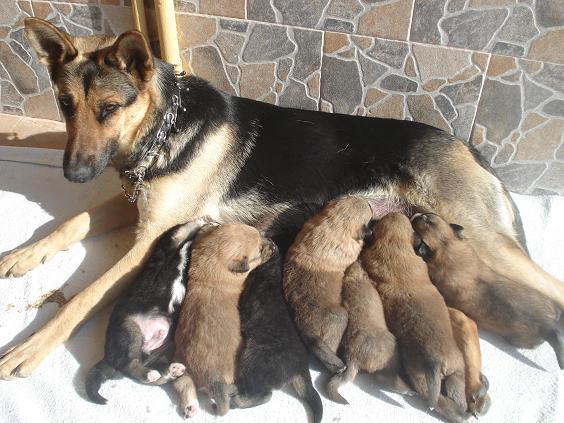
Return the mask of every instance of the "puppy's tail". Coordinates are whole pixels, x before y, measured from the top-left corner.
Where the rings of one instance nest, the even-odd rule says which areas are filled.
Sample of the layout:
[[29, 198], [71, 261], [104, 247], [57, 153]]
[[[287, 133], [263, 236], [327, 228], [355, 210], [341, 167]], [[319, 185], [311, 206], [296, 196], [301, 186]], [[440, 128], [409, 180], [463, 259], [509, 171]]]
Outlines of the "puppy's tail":
[[309, 369], [306, 368], [300, 373], [293, 377], [290, 382], [298, 397], [308, 405], [312, 411], [314, 423], [320, 423], [323, 415], [323, 408], [321, 399], [318, 393], [313, 386]]
[[86, 377], [85, 386], [86, 393], [90, 401], [102, 405], [107, 403], [107, 399], [100, 395], [99, 392], [101, 386], [106, 380], [114, 378], [117, 371], [104, 360], [102, 360], [92, 368]]
[[426, 378], [428, 395], [427, 396], [428, 405], [430, 409], [435, 409], [441, 392], [441, 365], [436, 362], [431, 362], [428, 366], [425, 374]]
[[564, 369], [564, 345], [561, 336], [556, 328], [548, 333], [545, 339], [551, 346], [555, 352], [560, 369]]
[[312, 354], [316, 356], [331, 373], [342, 373], [346, 369], [346, 365], [344, 363], [329, 347], [321, 338], [304, 334], [303, 337], [305, 342]]
[[359, 370], [357, 363], [353, 362], [349, 362], [345, 371], [339, 374], [336, 374], [332, 376], [327, 385], [327, 395], [332, 401], [343, 404], [349, 404], [347, 400], [343, 397], [342, 397], [338, 391], [339, 387], [344, 384], [349, 383], [354, 380]]
[[230, 407], [230, 395], [236, 393], [236, 389], [233, 385], [229, 385], [223, 382], [217, 381], [212, 383], [209, 387], [209, 395], [210, 399], [214, 402], [215, 406], [216, 416], [224, 416], [229, 411]]

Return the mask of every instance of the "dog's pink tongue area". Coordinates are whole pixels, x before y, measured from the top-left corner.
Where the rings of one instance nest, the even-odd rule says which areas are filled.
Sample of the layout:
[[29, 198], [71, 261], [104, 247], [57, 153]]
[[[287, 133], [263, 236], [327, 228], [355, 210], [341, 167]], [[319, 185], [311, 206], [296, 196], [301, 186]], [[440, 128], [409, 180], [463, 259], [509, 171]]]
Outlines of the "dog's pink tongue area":
[[373, 215], [373, 219], [380, 219], [386, 215], [394, 212], [401, 213], [405, 214], [409, 216], [411, 212], [411, 207], [406, 203], [394, 200], [387, 197], [369, 197], [367, 199], [371, 206]]
[[161, 316], [151, 316], [137, 315], [133, 317], [133, 319], [139, 327], [143, 335], [144, 342], [142, 348], [143, 352], [147, 354], [156, 349], [162, 346], [169, 333], [170, 327], [170, 321], [167, 317]]

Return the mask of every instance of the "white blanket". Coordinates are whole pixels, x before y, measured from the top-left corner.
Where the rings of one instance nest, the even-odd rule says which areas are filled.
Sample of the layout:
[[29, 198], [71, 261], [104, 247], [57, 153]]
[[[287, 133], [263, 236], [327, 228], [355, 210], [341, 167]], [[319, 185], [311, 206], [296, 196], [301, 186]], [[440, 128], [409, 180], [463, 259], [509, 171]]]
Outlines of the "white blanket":
[[[104, 407], [85, 401], [83, 383], [86, 372], [102, 357], [104, 333], [108, 315], [106, 311], [84, 325], [70, 341], [52, 353], [29, 378], [12, 381], [0, 381], [0, 422], [173, 422], [182, 420], [176, 412], [174, 391], [170, 388], [144, 386], [125, 379], [110, 381], [103, 386], [102, 394], [110, 400]], [[93, 182], [84, 185], [67, 182], [62, 176], [62, 151], [0, 147], [0, 254], [31, 240], [35, 240], [54, 227], [53, 219], [60, 221], [104, 199], [120, 189], [115, 173], [107, 172]], [[21, 278], [0, 280], [0, 351], [29, 335], [48, 320], [59, 309], [55, 301], [62, 293], [68, 299], [101, 274], [126, 251], [133, 238], [127, 228], [108, 235], [77, 244]], [[481, 333], [483, 368], [491, 383], [492, 409], [479, 421], [488, 422], [564, 422], [564, 372], [559, 370], [553, 350], [546, 343], [534, 350], [517, 350], [491, 334]], [[424, 410], [423, 404], [418, 400], [379, 390], [368, 375], [360, 375], [354, 383], [342, 388], [342, 393], [351, 403], [347, 406], [335, 404], [324, 398], [324, 422], [437, 422], [435, 417]], [[564, 281], [564, 197], [529, 197], [514, 195], [521, 212], [532, 256], [541, 266]], [[276, 392], [269, 403], [254, 409], [230, 411], [222, 420], [226, 422], [306, 422], [311, 416], [289, 390]], [[316, 386], [323, 388], [326, 379], [312, 363], [312, 373]], [[215, 417], [201, 410], [194, 422], [216, 421]], [[52, 299], [45, 302], [45, 293], [58, 289]]]

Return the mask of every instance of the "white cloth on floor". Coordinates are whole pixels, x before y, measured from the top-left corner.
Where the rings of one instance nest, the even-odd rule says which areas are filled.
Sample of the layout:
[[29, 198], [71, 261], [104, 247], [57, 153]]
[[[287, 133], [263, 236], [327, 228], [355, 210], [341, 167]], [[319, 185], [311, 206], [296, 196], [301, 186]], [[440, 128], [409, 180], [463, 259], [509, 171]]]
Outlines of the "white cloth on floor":
[[[83, 383], [86, 372], [101, 358], [108, 314], [106, 310], [86, 324], [63, 346], [56, 349], [29, 378], [12, 381], [0, 381], [0, 422], [44, 423], [49, 422], [76, 422], [85, 423], [116, 422], [167, 422], [182, 421], [175, 408], [176, 399], [173, 389], [140, 385], [126, 378], [105, 383], [101, 391], [109, 400], [106, 406], [95, 405], [85, 400]], [[73, 184], [62, 178], [62, 152], [55, 150], [0, 147], [0, 254], [31, 240], [36, 240], [54, 227], [53, 219], [60, 221], [103, 200], [120, 189], [115, 172], [106, 172], [94, 181], [87, 184]], [[84, 241], [57, 255], [22, 278], [0, 280], [0, 351], [29, 335], [56, 313], [61, 293], [68, 299], [105, 271], [126, 251], [132, 240], [131, 229], [122, 229], [111, 234]], [[483, 371], [491, 382], [492, 409], [479, 422], [564, 422], [564, 372], [559, 370], [553, 350], [546, 343], [534, 350], [516, 350], [499, 338], [482, 332]], [[424, 411], [422, 403], [418, 400], [379, 390], [369, 375], [360, 375], [355, 382], [340, 389], [351, 405], [345, 406], [335, 404], [323, 397], [325, 422], [436, 422], [436, 417]], [[533, 197], [514, 195], [523, 220], [532, 257], [547, 270], [564, 281], [564, 197]], [[253, 409], [231, 411], [221, 420], [227, 422], [307, 422], [311, 416], [288, 389], [274, 393], [271, 402]], [[316, 386], [323, 389], [326, 378], [313, 363], [312, 373]], [[216, 421], [215, 417], [202, 410], [193, 421], [198, 422]], [[45, 301], [45, 294], [53, 291], [54, 295]]]

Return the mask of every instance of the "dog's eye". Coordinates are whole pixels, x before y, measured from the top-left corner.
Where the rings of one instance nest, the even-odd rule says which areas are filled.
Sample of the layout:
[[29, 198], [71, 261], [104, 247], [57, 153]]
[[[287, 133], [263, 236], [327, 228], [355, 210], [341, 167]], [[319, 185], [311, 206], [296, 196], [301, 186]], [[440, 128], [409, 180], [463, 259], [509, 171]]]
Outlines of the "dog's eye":
[[58, 99], [61, 109], [63, 112], [66, 118], [72, 117], [74, 111], [72, 99], [70, 96], [66, 95], [60, 95]]
[[116, 111], [119, 107], [119, 105], [115, 103], [110, 103], [102, 106], [101, 109], [100, 113], [100, 117], [102, 120], [106, 118], [112, 113]]

